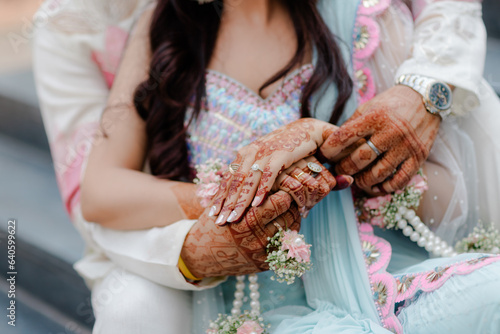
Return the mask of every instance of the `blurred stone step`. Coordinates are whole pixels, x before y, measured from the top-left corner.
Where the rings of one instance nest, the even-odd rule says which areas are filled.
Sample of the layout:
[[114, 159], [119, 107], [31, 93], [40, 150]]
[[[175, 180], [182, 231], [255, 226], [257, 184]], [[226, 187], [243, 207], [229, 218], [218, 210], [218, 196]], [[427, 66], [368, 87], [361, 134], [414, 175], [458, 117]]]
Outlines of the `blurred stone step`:
[[[487, 51], [485, 66], [484, 77], [496, 91], [499, 96], [500, 94], [500, 39], [496, 38], [488, 38]], [[500, 13], [498, 13], [498, 17], [500, 17]]]
[[[56, 257], [22, 240], [16, 232], [15, 247], [15, 261], [14, 268], [9, 268], [7, 253], [7, 233], [0, 231], [0, 243], [1, 247], [0, 256], [5, 260], [0, 260], [0, 304], [5, 306], [0, 309], [0, 326], [0, 333], [52, 334], [67, 333], [90, 333], [94, 320], [90, 299], [90, 292], [79, 275], [73, 269], [71, 264]], [[15, 300], [16, 310], [16, 331], [4, 331], [8, 329], [12, 330], [11, 326], [1, 319], [7, 319], [7, 308], [11, 300]], [[9, 298], [8, 293], [11, 287], [7, 279], [14, 277], [15, 287], [15, 298]], [[20, 328], [33, 328], [38, 330], [21, 330]]]

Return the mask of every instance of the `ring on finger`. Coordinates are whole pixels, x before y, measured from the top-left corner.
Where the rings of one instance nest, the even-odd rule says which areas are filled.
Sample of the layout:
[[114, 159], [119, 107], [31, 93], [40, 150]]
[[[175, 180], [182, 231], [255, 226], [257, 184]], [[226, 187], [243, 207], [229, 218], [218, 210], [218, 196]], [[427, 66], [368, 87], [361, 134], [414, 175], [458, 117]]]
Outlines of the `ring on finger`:
[[263, 173], [264, 173], [264, 172], [257, 163], [255, 163], [251, 166], [251, 170], [255, 171], [259, 171]]
[[366, 143], [374, 152], [377, 156], [377, 157], [381, 155], [381, 153], [379, 149], [370, 141], [372, 140], [367, 140]]
[[292, 174], [292, 178], [293, 177], [299, 181], [300, 181], [299, 177], [303, 175], [304, 173], [305, 175], [304, 171], [300, 171], [300, 173], [296, 174]]
[[308, 162], [307, 165], [308, 169], [311, 171], [311, 175], [312, 177], [316, 177], [322, 170], [322, 167], [318, 164], [314, 162]]
[[229, 164], [228, 168], [230, 172], [230, 173], [234, 175], [238, 170], [240, 166], [239, 164]]
[[282, 227], [275, 221], [274, 220], [273, 224], [278, 230], [279, 231], [283, 230], [282, 229]]

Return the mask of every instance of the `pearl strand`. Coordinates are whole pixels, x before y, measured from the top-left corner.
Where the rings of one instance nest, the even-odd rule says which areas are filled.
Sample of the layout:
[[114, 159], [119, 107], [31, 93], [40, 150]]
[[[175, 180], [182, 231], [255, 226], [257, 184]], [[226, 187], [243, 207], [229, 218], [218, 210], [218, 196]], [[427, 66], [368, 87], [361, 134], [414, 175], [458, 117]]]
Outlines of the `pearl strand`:
[[257, 282], [258, 278], [256, 274], [250, 274], [248, 278], [250, 283], [249, 285], [251, 302], [250, 303], [251, 311], [251, 315], [255, 316], [259, 316], [260, 314], [260, 304], [259, 300], [260, 294], [258, 290], [259, 286]]
[[[258, 290], [259, 286], [258, 282], [258, 277], [255, 273], [248, 276], [250, 284], [249, 283], [250, 297], [250, 305], [251, 309], [250, 314], [254, 316], [260, 316], [260, 301], [259, 303], [260, 294]], [[236, 276], [237, 283], [236, 284], [236, 290], [234, 296], [233, 306], [231, 310], [231, 316], [237, 316], [241, 315], [241, 309], [243, 305], [243, 301], [245, 294], [244, 290], [245, 288], [245, 275]]]
[[429, 252], [437, 256], [450, 257], [456, 256], [458, 253], [454, 251], [454, 249], [446, 243], [446, 241], [442, 240], [431, 231], [421, 220], [416, 214], [414, 210], [402, 206], [398, 208], [398, 212], [395, 217], [397, 221], [397, 227], [402, 230], [403, 234], [408, 237], [413, 241], [417, 243], [417, 245], [424, 248]]
[[231, 315], [234, 316], [239, 316], [241, 313], [241, 308], [243, 305], [243, 299], [245, 294], [244, 291], [245, 287], [245, 283], [244, 281], [246, 276], [244, 275], [238, 275], [240, 276], [236, 276], [237, 283], [236, 284], [236, 290], [234, 294], [233, 308], [231, 310]]

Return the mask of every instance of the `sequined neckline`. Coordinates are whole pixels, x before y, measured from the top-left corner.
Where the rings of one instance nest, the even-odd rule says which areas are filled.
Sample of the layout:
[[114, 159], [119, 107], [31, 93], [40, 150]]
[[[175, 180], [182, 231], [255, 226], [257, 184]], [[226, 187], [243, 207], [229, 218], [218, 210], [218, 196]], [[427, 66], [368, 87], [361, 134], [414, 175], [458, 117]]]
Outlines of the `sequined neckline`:
[[248, 87], [248, 86], [237, 80], [219, 71], [211, 69], [206, 70], [207, 75], [214, 75], [225, 79], [231, 82], [251, 95], [256, 98], [262, 103], [269, 102], [276, 94], [280, 92], [288, 81], [292, 80], [299, 74], [305, 71], [310, 68], [313, 69], [313, 64], [309, 63], [303, 65], [286, 75], [282, 81], [282, 83], [275, 88], [268, 96], [264, 98], [256, 92]]

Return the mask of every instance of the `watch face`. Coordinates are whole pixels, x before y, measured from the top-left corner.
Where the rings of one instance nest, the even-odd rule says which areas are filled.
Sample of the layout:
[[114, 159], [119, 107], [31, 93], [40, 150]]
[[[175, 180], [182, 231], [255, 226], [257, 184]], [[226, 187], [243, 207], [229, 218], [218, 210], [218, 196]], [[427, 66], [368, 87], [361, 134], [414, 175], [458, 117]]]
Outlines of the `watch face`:
[[439, 83], [433, 83], [430, 87], [428, 97], [430, 102], [439, 110], [448, 110], [451, 106], [451, 92], [450, 88], [446, 85], [438, 82]]

